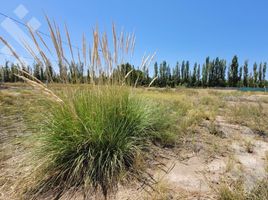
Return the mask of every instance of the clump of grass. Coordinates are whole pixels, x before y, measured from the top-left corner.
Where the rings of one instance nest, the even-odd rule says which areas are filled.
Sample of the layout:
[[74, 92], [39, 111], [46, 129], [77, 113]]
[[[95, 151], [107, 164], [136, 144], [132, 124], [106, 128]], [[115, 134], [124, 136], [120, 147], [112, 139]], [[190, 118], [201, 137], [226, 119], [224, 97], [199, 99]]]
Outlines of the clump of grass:
[[146, 194], [144, 199], [157, 200], [164, 200], [173, 199], [174, 197], [174, 191], [172, 191], [165, 181], [161, 180], [163, 181], [158, 182], [155, 186], [154, 184], [154, 189], [151, 193], [147, 194]]
[[151, 142], [158, 141], [165, 142], [166, 138], [165, 131], [169, 126], [169, 120], [163, 117], [161, 110], [153, 103], [149, 103], [132, 95], [129, 89], [123, 87], [101, 86], [100, 87], [91, 89], [82, 89], [72, 92], [68, 92], [62, 99], [64, 103], [50, 104], [50, 108], [48, 113], [44, 113], [44, 118], [43, 123], [38, 124], [42, 133], [38, 134], [34, 137], [37, 145], [33, 152], [37, 163], [43, 163], [36, 171], [38, 175], [36, 187], [35, 187], [27, 193], [35, 197], [52, 190], [54, 194], [59, 196], [70, 189], [79, 189], [83, 188], [86, 194], [92, 187], [96, 192], [100, 189], [105, 197], [111, 192], [116, 191], [118, 183], [126, 176], [143, 178], [144, 174], [140, 169], [136, 167], [136, 160], [141, 154], [144, 159], [149, 152], [148, 148]]
[[247, 153], [253, 153], [254, 151], [254, 147], [255, 145], [251, 142], [253, 141], [248, 140], [244, 142], [245, 149]]
[[254, 187], [250, 191], [246, 191], [244, 188], [242, 179], [238, 179], [238, 180], [231, 183], [232, 184], [228, 184], [226, 183], [221, 185], [219, 190], [218, 193], [218, 199], [221, 200], [267, 200], [268, 198], [268, 183], [267, 178], [257, 181]]
[[220, 185], [218, 191], [218, 198], [216, 199], [223, 200], [244, 200], [246, 195], [245, 196], [245, 191], [243, 185], [244, 182], [243, 182], [242, 178], [239, 178], [239, 179], [231, 181], [223, 182]]
[[243, 104], [229, 107], [228, 117], [234, 122], [244, 125], [248, 126], [255, 131], [258, 135], [263, 135], [267, 134], [267, 129], [268, 127], [266, 122], [268, 118], [266, 110], [268, 110], [262, 105], [261, 101], [260, 103], [259, 101], [257, 105], [249, 104]]
[[208, 127], [209, 133], [216, 136], [223, 138], [226, 137], [223, 131], [221, 131], [215, 122], [210, 122], [209, 126]]

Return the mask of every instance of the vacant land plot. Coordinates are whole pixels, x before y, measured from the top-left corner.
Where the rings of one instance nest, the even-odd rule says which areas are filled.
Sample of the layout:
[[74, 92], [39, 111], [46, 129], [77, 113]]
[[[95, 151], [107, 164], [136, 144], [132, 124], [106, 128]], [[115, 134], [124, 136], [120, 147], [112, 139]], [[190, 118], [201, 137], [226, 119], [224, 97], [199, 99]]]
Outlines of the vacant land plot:
[[[119, 184], [118, 192], [107, 198], [114, 199], [156, 199], [160, 200], [171, 199], [268, 199], [268, 185], [267, 181], [268, 161], [268, 97], [265, 93], [251, 92], [226, 91], [209, 89], [189, 89], [181, 88], [173, 89], [142, 88], [138, 89], [131, 89], [131, 96], [142, 97], [151, 101], [163, 108], [164, 112], [160, 118], [167, 118], [172, 124], [165, 130], [165, 134], [155, 135], [148, 149], [150, 157], [141, 159], [137, 164], [140, 170], [146, 170], [153, 181], [149, 184], [144, 184], [128, 178]], [[46, 106], [46, 98], [37, 91], [27, 85], [21, 84], [14, 85], [10, 84], [0, 89], [0, 199], [19, 199], [24, 198], [25, 191], [36, 180], [27, 178], [38, 166], [29, 155], [31, 150], [35, 145], [34, 134], [38, 134], [35, 124], [43, 120], [44, 113], [48, 113]], [[76, 86], [49, 85], [49, 87], [57, 94], [61, 95], [62, 91], [90, 87], [86, 85]], [[59, 199], [82, 199], [86, 197], [80, 190], [73, 191], [66, 191]], [[49, 194], [38, 196], [38, 199], [51, 199]], [[94, 193], [89, 198], [102, 199], [101, 195]]]

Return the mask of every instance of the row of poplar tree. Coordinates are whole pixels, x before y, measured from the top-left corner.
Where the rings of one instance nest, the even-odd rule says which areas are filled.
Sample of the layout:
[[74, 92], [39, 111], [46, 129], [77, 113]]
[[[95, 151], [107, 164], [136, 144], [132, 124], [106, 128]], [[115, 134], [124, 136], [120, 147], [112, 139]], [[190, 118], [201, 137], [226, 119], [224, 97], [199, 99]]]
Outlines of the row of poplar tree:
[[183, 85], [193, 87], [258, 87], [262, 87], [267, 86], [266, 74], [267, 64], [266, 62], [258, 64], [255, 62], [252, 67], [250, 72], [249, 69], [248, 61], [245, 61], [242, 66], [239, 66], [238, 57], [234, 56], [230, 64], [227, 68], [227, 64], [226, 60], [218, 58], [211, 60], [208, 56], [201, 68], [200, 64], [195, 63], [191, 70], [189, 61], [182, 61], [181, 66], [178, 62], [174, 68], [170, 68], [168, 64], [164, 61], [159, 65], [155, 62], [154, 69], [154, 76], [157, 76], [159, 78], [154, 82], [155, 86], [163, 87], [168, 86], [172, 87], [178, 85]]
[[[133, 71], [128, 76], [128, 83], [132, 85], [147, 86], [151, 83], [152, 86], [159, 87], [175, 87], [181, 85], [189, 87], [261, 87], [268, 86], [268, 83], [266, 79], [267, 62], [257, 64], [256, 61], [251, 68], [246, 60], [243, 65], [239, 65], [237, 56], [234, 56], [231, 62], [228, 66], [226, 60], [218, 58], [211, 60], [208, 56], [205, 61], [205, 62], [202, 66], [196, 62], [192, 67], [189, 61], [178, 62], [173, 68], [164, 61], [158, 65], [157, 61], [154, 65], [154, 72], [150, 75], [147, 67], [145, 66], [141, 69], [137, 69], [128, 63], [122, 65], [116, 69], [115, 69], [113, 73], [118, 75], [119, 72], [124, 77], [129, 71]], [[61, 74], [56, 73], [51, 67], [45, 70], [37, 64], [34, 64], [33, 67], [29, 67], [25, 70], [43, 82], [61, 82], [62, 79]], [[67, 77], [69, 83], [89, 83], [90, 77], [89, 71], [84, 72], [83, 64], [73, 64], [73, 65], [68, 72]], [[14, 75], [18, 72], [17, 68], [18, 66], [12, 63], [6, 62], [4, 66], [0, 66], [0, 82], [14, 82], [21, 81]]]

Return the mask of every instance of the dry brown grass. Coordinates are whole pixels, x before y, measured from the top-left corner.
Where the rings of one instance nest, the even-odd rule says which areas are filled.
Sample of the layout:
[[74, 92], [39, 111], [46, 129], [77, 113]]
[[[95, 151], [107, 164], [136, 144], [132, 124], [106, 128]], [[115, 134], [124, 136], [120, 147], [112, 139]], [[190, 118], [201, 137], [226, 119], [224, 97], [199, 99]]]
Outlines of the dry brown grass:
[[226, 113], [226, 117], [233, 123], [244, 125], [249, 127], [258, 134], [261, 135], [267, 135], [268, 125], [267, 123], [268, 119], [268, 107], [264, 106], [262, 102], [258, 101], [257, 103], [249, 103], [251, 102], [245, 103], [235, 103], [234, 105], [230, 105], [229, 108]]
[[267, 200], [268, 198], [268, 182], [266, 177], [265, 179], [261, 180], [258, 181], [251, 190], [247, 191], [244, 189], [243, 180], [243, 179], [222, 182], [218, 189], [218, 198], [216, 199], [223, 200]]

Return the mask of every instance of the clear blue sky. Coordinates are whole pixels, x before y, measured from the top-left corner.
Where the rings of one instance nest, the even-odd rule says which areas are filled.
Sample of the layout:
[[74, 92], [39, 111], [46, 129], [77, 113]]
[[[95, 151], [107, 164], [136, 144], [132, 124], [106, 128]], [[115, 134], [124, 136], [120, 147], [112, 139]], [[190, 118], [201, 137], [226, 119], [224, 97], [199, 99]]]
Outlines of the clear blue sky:
[[[268, 18], [267, 14], [268, 4], [268, 0], [155, 0], [76, 0], [70, 1], [42, 0], [4, 0], [1, 5], [0, 11], [5, 13], [15, 18], [14, 9], [21, 4], [28, 8], [29, 14], [22, 20], [26, 21], [33, 17], [37, 18], [42, 24], [40, 31], [48, 32], [43, 13], [45, 12], [59, 24], [67, 23], [73, 39], [73, 43], [80, 44], [82, 32], [86, 32], [90, 35], [92, 27], [97, 23], [102, 30], [110, 31], [112, 22], [116, 23], [117, 27], [124, 27], [126, 31], [131, 31], [135, 30], [137, 38], [135, 57], [137, 62], [146, 51], [147, 53], [157, 51], [156, 61], [166, 60], [173, 66], [177, 60], [188, 59], [192, 65], [195, 61], [203, 63], [206, 56], [214, 57], [218, 56], [226, 59], [230, 61], [233, 55], [237, 53], [241, 65], [247, 58], [251, 65], [253, 61], [268, 61]], [[10, 39], [5, 30], [0, 26], [0, 34]], [[5, 19], [0, 16], [0, 23]]]

